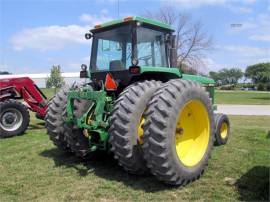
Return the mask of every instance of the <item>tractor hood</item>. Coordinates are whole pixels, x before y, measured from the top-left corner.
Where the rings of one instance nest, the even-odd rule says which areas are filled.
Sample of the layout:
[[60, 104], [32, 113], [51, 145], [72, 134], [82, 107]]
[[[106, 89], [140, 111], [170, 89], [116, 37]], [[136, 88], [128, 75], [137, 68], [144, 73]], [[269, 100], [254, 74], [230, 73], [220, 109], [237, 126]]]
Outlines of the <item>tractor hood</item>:
[[215, 81], [213, 79], [206, 77], [195, 75], [186, 74], [182, 74], [182, 79], [187, 80], [192, 80], [200, 83], [204, 85], [213, 86], [215, 85]]

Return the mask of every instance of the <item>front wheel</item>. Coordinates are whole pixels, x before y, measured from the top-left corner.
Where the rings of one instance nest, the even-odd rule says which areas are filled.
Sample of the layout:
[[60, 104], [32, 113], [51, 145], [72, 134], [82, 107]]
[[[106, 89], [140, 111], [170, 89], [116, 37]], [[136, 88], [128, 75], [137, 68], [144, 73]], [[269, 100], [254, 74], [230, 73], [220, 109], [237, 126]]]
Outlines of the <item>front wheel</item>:
[[0, 103], [0, 138], [12, 137], [14, 136], [23, 134], [27, 128], [29, 124], [30, 118], [29, 112], [26, 106], [20, 102], [13, 100], [7, 100], [5, 101]]
[[227, 142], [229, 138], [230, 134], [230, 124], [228, 116], [224, 114], [215, 114], [215, 122], [216, 126], [215, 137], [215, 145], [217, 146], [221, 145], [225, 145]]

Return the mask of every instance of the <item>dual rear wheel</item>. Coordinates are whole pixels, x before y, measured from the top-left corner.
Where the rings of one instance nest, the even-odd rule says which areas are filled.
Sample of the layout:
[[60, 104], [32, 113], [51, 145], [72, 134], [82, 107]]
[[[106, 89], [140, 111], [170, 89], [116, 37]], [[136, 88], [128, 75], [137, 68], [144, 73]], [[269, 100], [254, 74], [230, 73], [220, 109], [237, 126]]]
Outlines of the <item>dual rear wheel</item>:
[[[159, 180], [172, 185], [184, 185], [199, 178], [203, 172], [207, 164], [215, 139], [215, 120], [225, 120], [220, 116], [214, 117], [211, 100], [207, 92], [197, 83], [190, 81], [175, 79], [163, 84], [157, 81], [149, 81], [137, 82], [127, 87], [119, 96], [115, 102], [114, 107], [110, 121], [109, 136], [109, 142], [111, 146], [111, 150], [121, 166], [130, 173], [140, 175], [150, 172], [158, 178]], [[65, 123], [66, 111], [67, 93], [69, 89], [62, 89], [54, 98], [50, 103], [46, 117], [46, 125], [50, 136], [53, 141], [58, 147], [72, 152], [79, 156], [84, 157], [88, 155], [89, 151], [89, 145], [88, 138], [83, 135], [82, 130]], [[90, 104], [79, 101], [76, 101], [74, 115], [79, 117]], [[220, 131], [225, 131], [225, 125], [220, 125]]]
[[110, 141], [115, 158], [124, 169], [134, 174], [142, 174], [150, 171], [160, 180], [168, 184], [177, 185], [185, 184], [199, 178], [207, 164], [213, 146], [215, 129], [214, 126], [214, 118], [211, 101], [206, 91], [198, 84], [194, 82], [177, 79], [168, 82], [162, 85], [156, 81], [148, 81], [136, 83], [124, 90], [117, 100], [113, 112], [110, 130]]

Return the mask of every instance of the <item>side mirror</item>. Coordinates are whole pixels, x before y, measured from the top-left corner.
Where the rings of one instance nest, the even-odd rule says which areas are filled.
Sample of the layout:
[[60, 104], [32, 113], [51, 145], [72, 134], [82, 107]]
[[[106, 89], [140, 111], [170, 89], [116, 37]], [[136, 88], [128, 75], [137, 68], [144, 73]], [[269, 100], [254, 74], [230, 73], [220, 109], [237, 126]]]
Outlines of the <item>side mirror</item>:
[[92, 33], [86, 33], [85, 35], [85, 39], [89, 40], [90, 39], [94, 36], [93, 35]]
[[87, 69], [87, 65], [85, 64], [83, 64], [81, 65], [80, 78], [89, 78], [89, 75]]

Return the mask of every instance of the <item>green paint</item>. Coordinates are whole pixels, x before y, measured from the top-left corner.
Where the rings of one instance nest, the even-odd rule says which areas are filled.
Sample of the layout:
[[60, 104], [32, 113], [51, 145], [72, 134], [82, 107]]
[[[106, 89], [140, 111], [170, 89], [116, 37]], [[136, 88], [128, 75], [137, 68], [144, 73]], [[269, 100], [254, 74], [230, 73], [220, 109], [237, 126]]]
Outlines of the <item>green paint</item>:
[[[112, 108], [112, 97], [108, 97], [106, 91], [103, 89], [99, 91], [93, 91], [90, 87], [85, 87], [78, 90], [72, 90], [68, 92], [67, 100], [68, 99], [66, 108], [67, 112], [67, 117], [66, 122], [75, 124], [79, 128], [83, 129], [87, 129], [90, 136], [89, 135], [90, 150], [93, 151], [97, 149], [102, 150], [107, 150], [108, 133], [107, 132], [109, 125], [108, 120], [108, 116], [104, 116], [104, 114], [109, 113]], [[92, 103], [87, 111], [81, 116], [76, 118], [73, 116], [74, 112], [74, 99], [84, 100], [88, 100]], [[98, 135], [100, 141], [97, 143], [93, 137], [93, 133], [94, 134]]]
[[180, 70], [177, 68], [160, 67], [146, 66], [140, 66], [140, 72], [141, 74], [149, 72], [157, 73], [155, 72], [165, 73], [169, 73], [174, 75], [178, 78], [181, 78], [185, 80], [190, 80], [195, 81], [204, 85], [209, 85], [211, 86], [215, 84], [214, 80], [210, 78], [196, 75], [184, 74], [182, 74]]
[[[171, 30], [173, 31], [172, 27], [168, 24], [161, 22], [162, 21], [153, 20], [139, 16], [132, 16], [130, 21], [136, 21], [152, 25], [157, 26], [162, 28]], [[99, 25], [102, 27], [98, 28], [93, 29], [95, 30], [99, 30], [98, 29], [114, 25], [123, 23], [125, 22], [124, 19], [118, 19], [120, 20], [115, 20], [101, 24]]]
[[154, 20], [139, 16], [134, 16], [133, 19], [135, 21], [137, 21], [153, 25], [163, 28], [172, 30], [173, 31], [172, 27], [169, 24], [161, 22], [161, 21]]
[[196, 75], [182, 74], [182, 79], [186, 80], [190, 80], [198, 82], [205, 85], [214, 85], [215, 83], [215, 81], [213, 79], [206, 77]]

